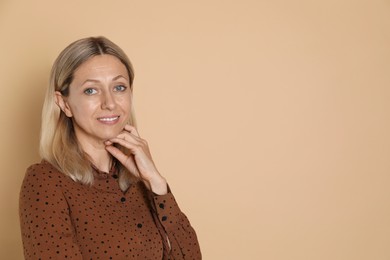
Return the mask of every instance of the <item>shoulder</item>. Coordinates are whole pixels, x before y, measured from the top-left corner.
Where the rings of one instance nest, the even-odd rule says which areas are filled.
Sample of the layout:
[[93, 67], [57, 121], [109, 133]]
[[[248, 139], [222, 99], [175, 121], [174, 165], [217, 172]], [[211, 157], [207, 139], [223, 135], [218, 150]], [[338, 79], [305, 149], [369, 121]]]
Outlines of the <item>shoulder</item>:
[[28, 167], [20, 189], [19, 200], [19, 204], [21, 212], [29, 211], [36, 210], [34, 211], [41, 210], [46, 211], [51, 207], [55, 208], [61, 205], [61, 207], [65, 207], [64, 191], [67, 177], [52, 165], [45, 161], [34, 164]]
[[56, 185], [57, 183], [57, 186], [68, 178], [61, 172], [48, 162], [44, 160], [43, 160], [39, 163], [37, 163], [32, 165], [27, 168], [25, 176], [23, 182], [23, 186], [30, 185], [39, 184], [40, 186], [51, 185]]
[[54, 166], [45, 160], [42, 160], [41, 162], [30, 165], [27, 169], [27, 172], [33, 171], [42, 172], [42, 173], [50, 171], [58, 171]]

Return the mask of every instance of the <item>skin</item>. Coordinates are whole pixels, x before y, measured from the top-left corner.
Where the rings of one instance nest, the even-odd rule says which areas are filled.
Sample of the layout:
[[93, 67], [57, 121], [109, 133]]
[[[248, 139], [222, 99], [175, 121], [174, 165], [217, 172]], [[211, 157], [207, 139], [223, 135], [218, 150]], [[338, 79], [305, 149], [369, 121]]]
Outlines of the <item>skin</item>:
[[[69, 87], [69, 94], [66, 98], [60, 92], [56, 92], [56, 103], [65, 114], [72, 119], [76, 137], [82, 148], [90, 157], [94, 165], [102, 171], [109, 172], [113, 156], [130, 171], [139, 176], [150, 190], [157, 194], [162, 195], [167, 193], [167, 181], [161, 176], [154, 163], [147, 142], [141, 138], [135, 127], [128, 124], [131, 109], [132, 95], [129, 83], [129, 77], [125, 66], [116, 57], [109, 55], [99, 55], [91, 58], [79, 66], [74, 73], [72, 82]], [[117, 144], [129, 150], [132, 154], [128, 156], [112, 145]]]

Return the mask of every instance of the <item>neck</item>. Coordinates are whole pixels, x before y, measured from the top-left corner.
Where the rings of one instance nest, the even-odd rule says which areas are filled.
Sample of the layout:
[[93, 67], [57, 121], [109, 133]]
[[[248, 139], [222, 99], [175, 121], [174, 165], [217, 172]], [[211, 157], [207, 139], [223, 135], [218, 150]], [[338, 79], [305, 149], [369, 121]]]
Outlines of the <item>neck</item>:
[[112, 156], [106, 151], [105, 150], [101, 152], [99, 151], [94, 150], [92, 153], [86, 152], [88, 154], [92, 161], [92, 164], [98, 169], [103, 172], [104, 172], [108, 173], [111, 169], [112, 163]]
[[84, 152], [90, 157], [91, 161], [91, 162], [95, 167], [101, 171], [106, 172], [108, 173], [111, 169], [112, 161], [112, 157], [107, 151], [104, 144], [103, 143], [99, 144], [94, 144], [87, 142], [79, 142]]

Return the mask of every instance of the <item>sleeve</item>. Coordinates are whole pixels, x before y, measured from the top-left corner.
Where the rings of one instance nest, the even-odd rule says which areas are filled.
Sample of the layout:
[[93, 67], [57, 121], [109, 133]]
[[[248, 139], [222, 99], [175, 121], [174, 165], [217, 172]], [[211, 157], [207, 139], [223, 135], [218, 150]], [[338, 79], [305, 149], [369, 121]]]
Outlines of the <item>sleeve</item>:
[[82, 259], [82, 255], [75, 241], [74, 231], [69, 214], [69, 208], [65, 198], [61, 189], [56, 181], [60, 177], [49, 174], [53, 171], [46, 170], [43, 166], [38, 164], [28, 168], [21, 188], [19, 202], [19, 212], [21, 229], [24, 252], [25, 259]]
[[165, 251], [169, 256], [163, 258], [166, 259], [173, 259], [198, 260], [202, 259], [200, 248], [195, 230], [194, 230], [185, 214], [180, 209], [174, 197], [169, 188], [168, 187], [169, 192], [165, 195], [158, 195], [153, 193], [152, 197], [153, 201], [153, 206], [155, 213], [156, 222], [161, 225], [167, 238], [166, 245], [169, 249]]

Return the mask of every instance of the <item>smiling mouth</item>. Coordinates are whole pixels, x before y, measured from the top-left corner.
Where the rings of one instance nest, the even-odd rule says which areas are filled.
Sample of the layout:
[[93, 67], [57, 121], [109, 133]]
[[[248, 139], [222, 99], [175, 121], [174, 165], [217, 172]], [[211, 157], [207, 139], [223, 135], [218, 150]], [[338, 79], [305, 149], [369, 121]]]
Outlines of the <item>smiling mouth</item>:
[[104, 117], [98, 118], [99, 121], [106, 122], [112, 122], [119, 119], [119, 116], [115, 116], [117, 117]]

